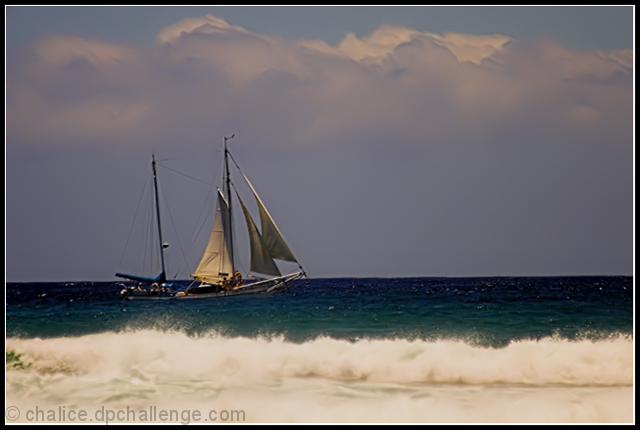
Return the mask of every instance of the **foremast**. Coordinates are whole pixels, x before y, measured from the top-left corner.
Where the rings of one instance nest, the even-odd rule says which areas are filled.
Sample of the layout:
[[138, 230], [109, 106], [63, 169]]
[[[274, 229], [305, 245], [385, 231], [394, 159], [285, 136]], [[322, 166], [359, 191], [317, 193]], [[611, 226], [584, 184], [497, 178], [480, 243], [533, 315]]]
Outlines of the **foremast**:
[[160, 275], [160, 282], [166, 282], [166, 273], [164, 253], [164, 244], [162, 234], [161, 222], [161, 218], [159, 205], [158, 186], [157, 181], [156, 166], [155, 157], [152, 153], [152, 165], [154, 185], [157, 220], [159, 243], [161, 260], [162, 272]]
[[164, 244], [162, 236], [162, 228], [159, 204], [158, 183], [157, 178], [155, 157], [152, 153], [152, 167], [154, 191], [155, 205], [158, 233], [160, 256], [162, 271], [157, 277], [153, 278], [128, 274], [116, 273], [116, 276], [135, 281], [149, 283], [166, 283], [166, 271], [164, 253], [164, 248], [169, 245]]

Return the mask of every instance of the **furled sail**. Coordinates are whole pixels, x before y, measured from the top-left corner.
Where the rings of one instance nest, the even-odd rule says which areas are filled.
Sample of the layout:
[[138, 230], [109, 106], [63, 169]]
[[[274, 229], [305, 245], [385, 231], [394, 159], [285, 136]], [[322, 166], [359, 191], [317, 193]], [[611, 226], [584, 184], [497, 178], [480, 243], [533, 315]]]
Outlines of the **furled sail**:
[[281, 276], [281, 273], [270, 255], [268, 247], [257, 229], [257, 228], [244, 203], [238, 194], [236, 194], [238, 199], [241, 203], [247, 226], [249, 233], [251, 257], [251, 265], [250, 270], [253, 272], [275, 276]]
[[225, 277], [229, 277], [233, 275], [233, 257], [230, 245], [231, 233], [230, 229], [229, 208], [226, 200], [218, 188], [218, 200], [213, 228], [209, 240], [207, 247], [201, 260], [193, 276], [195, 280], [202, 282], [218, 282]]
[[261, 220], [262, 234], [262, 238], [272, 258], [286, 261], [297, 262], [297, 261], [278, 229], [275, 223], [262, 202], [254, 188], [246, 176], [242, 173], [245, 180], [251, 189], [256, 199]]

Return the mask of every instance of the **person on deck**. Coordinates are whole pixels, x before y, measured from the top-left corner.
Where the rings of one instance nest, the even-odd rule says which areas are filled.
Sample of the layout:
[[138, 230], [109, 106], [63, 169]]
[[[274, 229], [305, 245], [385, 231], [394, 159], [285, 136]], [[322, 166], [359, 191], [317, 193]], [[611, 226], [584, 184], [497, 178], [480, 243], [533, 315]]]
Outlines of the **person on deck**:
[[160, 288], [158, 284], [157, 283], [153, 283], [151, 286], [150, 290], [150, 294], [152, 294], [152, 295], [156, 294], [156, 295], [160, 293]]

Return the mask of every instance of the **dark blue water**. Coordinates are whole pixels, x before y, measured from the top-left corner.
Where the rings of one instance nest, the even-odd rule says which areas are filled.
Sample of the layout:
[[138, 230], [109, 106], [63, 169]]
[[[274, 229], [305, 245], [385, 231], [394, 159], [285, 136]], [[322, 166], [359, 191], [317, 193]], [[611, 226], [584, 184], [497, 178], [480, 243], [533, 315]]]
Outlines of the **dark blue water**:
[[117, 299], [121, 286], [115, 283], [6, 283], [6, 337], [33, 338], [75, 336], [112, 331], [116, 332], [141, 329], [176, 330], [195, 336], [214, 332], [233, 337], [281, 336], [293, 342], [303, 342], [322, 336], [352, 340], [367, 338], [384, 339], [457, 339], [481, 346], [501, 347], [514, 340], [537, 339], [548, 337], [597, 339], [633, 333], [633, 277], [607, 277], [437, 278], [363, 279], [304, 279], [287, 291], [266, 296], [252, 296], [212, 299], [139, 302], [124, 302]]

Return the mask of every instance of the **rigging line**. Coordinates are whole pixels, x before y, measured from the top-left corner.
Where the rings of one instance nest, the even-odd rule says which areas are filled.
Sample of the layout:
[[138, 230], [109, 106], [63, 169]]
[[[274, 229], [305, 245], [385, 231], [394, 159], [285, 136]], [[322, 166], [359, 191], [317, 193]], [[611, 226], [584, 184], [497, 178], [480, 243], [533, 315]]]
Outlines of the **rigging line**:
[[150, 187], [145, 197], [145, 204], [142, 222], [142, 226], [139, 237], [139, 243], [141, 246], [138, 250], [138, 257], [136, 269], [143, 273], [147, 273], [147, 254], [149, 249], [152, 249], [153, 244], [150, 240], [153, 227], [153, 214], [151, 211], [152, 203], [152, 196], [153, 192], [151, 187]]
[[[191, 251], [197, 239], [200, 235], [209, 216], [212, 212], [212, 207], [208, 204], [209, 196], [211, 195], [212, 187], [218, 177], [223, 164], [223, 160], [221, 160], [215, 173], [213, 177], [213, 183], [209, 185], [209, 189], [201, 207], [191, 239], [188, 251], [189, 252]], [[203, 215], [207, 206], [209, 209], [206, 213], [203, 219]], [[217, 198], [214, 197], [214, 205], [216, 201], [217, 203]], [[202, 221], [199, 228], [198, 224], [202, 218]]]
[[228, 150], [228, 154], [232, 160], [234, 164], [240, 173], [244, 174], [240, 168], [238, 164], [231, 153]]
[[187, 178], [210, 187], [212, 184], [193, 177], [174, 169], [167, 166], [161, 165], [160, 164], [161, 167], [179, 175], [183, 176]]
[[173, 230], [176, 237], [176, 240], [186, 267], [189, 272], [189, 266], [185, 256], [185, 254], [182, 247], [177, 230], [175, 226], [175, 222], [173, 218], [172, 213], [170, 209], [170, 205], [168, 204], [168, 200], [165, 193], [163, 188], [161, 188], [161, 192], [165, 201], [167, 204], [165, 205], [170, 218]]
[[211, 187], [215, 182], [216, 178], [219, 174], [222, 163], [221, 162], [218, 167], [214, 176], [213, 177], [213, 183], [205, 183], [205, 182], [195, 178], [193, 178], [181, 172], [172, 169], [166, 166], [161, 166], [167, 169], [200, 183], [207, 185], [209, 189], [201, 207], [190, 241], [188, 252], [192, 252], [191, 251], [194, 245], [201, 232], [208, 217], [211, 212], [211, 208], [207, 212], [205, 216], [202, 220], [202, 225], [201, 223], [199, 228], [198, 226], [207, 206], [208, 200], [211, 193]]
[[[150, 190], [147, 194], [146, 217], [146, 228], [143, 232], [143, 236], [141, 242], [143, 244], [143, 248], [141, 251], [142, 256], [141, 263], [143, 273], [146, 273], [145, 269], [149, 271], [148, 273], [153, 273], [154, 267], [155, 250], [157, 249], [154, 243], [154, 233], [155, 227], [154, 206], [154, 201], [153, 192]], [[146, 269], [147, 257], [149, 266], [148, 269]]]
[[188, 157], [185, 156], [181, 157], [177, 157], [160, 159], [156, 160], [157, 163], [160, 162], [170, 161], [183, 159], [190, 158]]
[[[248, 274], [251, 270], [246, 270], [246, 267], [244, 263], [244, 257], [246, 256], [241, 256], [238, 248], [236, 245], [234, 252], [238, 258], [234, 259], [240, 267], [242, 273]], [[234, 191], [237, 199], [240, 203], [239, 193], [234, 183], [230, 179], [230, 184]], [[240, 243], [238, 239], [236, 231], [240, 231], [240, 228], [236, 228], [232, 233], [235, 243]], [[249, 259], [251, 258], [249, 255]]]
[[124, 259], [124, 255], [128, 246], [132, 231], [142, 203], [144, 194], [147, 190], [150, 178], [147, 174], [147, 179], [141, 193], [135, 213], [131, 223], [125, 244], [122, 253], [119, 264], [121, 266]]
[[175, 274], [173, 278], [170, 280], [175, 281], [176, 281], [177, 277], [179, 273], [179, 269], [178, 269]]
[[[208, 206], [209, 210], [202, 220], [198, 229], [198, 223], [196, 223], [195, 229], [187, 252], [191, 252], [196, 241], [197, 237], [199, 237], [202, 231], [209, 216], [213, 210], [213, 206]], [[208, 193], [207, 197], [203, 206], [201, 210], [201, 214], [198, 219], [199, 221], [205, 209], [206, 203], [208, 202], [210, 193]]]

